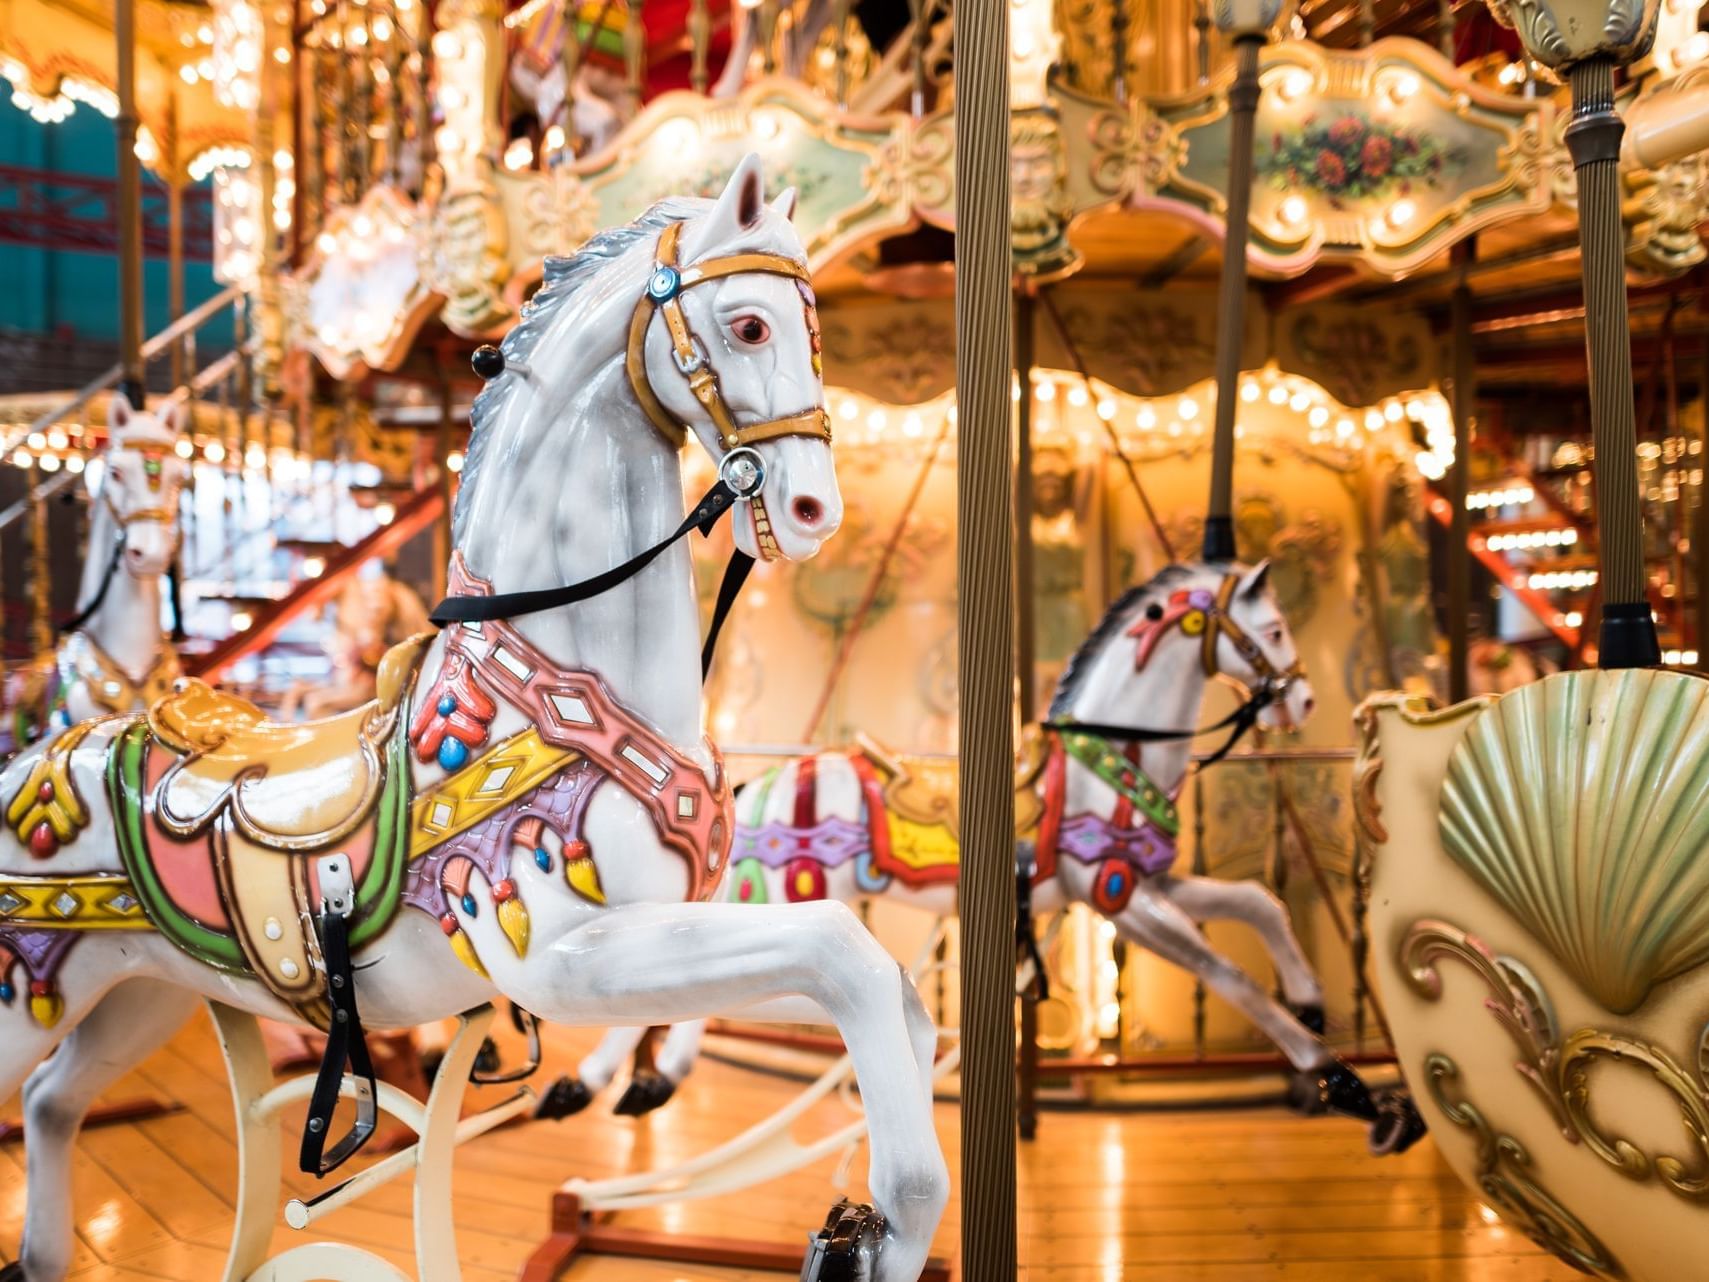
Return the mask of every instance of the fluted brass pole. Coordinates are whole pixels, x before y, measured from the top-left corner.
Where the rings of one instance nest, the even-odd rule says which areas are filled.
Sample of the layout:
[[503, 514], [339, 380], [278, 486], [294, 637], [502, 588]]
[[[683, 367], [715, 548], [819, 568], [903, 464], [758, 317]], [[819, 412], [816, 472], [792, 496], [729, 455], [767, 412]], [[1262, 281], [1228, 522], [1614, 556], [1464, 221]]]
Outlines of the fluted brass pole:
[[1658, 638], [1647, 595], [1636, 461], [1636, 431], [1625, 275], [1625, 238], [1620, 203], [1619, 159], [1625, 126], [1615, 109], [1615, 70], [1647, 54], [1653, 44], [1659, 0], [1554, 0], [1539, 6], [1491, 5], [1497, 20], [1511, 23], [1519, 12], [1526, 16], [1518, 29], [1528, 55], [1566, 80], [1571, 90], [1571, 116], [1564, 135], [1576, 174], [1599, 545], [1599, 585], [1603, 603], [1598, 649], [1599, 667], [1613, 669], [1653, 665], [1661, 659]]
[[118, 98], [116, 125], [118, 216], [119, 230], [120, 360], [122, 371], [119, 389], [136, 408], [143, 407], [145, 395], [145, 369], [141, 351], [143, 340], [143, 294], [140, 162], [135, 151], [139, 126], [136, 101], [135, 0], [115, 0], [115, 26]]
[[1225, 242], [1219, 295], [1215, 368], [1217, 392], [1212, 449], [1210, 493], [1204, 532], [1203, 559], [1210, 562], [1235, 560], [1237, 555], [1232, 517], [1232, 479], [1238, 387], [1243, 342], [1247, 279], [1246, 266], [1256, 110], [1260, 99], [1259, 58], [1265, 39], [1262, 27], [1235, 32], [1236, 76], [1229, 90], [1230, 116], [1230, 163], [1225, 218]]
[[956, 15], [956, 343], [958, 423], [958, 645], [960, 708], [962, 1087], [961, 1134], [961, 1276], [972, 1282], [1014, 1282], [1017, 1268], [1015, 1144], [1015, 933], [1013, 697], [1014, 652], [1012, 372], [1008, 35], [1008, 0], [964, 0]]
[[1658, 664], [1661, 651], [1646, 589], [1636, 458], [1636, 434], [1618, 164], [1624, 126], [1614, 108], [1614, 62], [1598, 56], [1576, 64], [1568, 71], [1573, 113], [1565, 135], [1577, 176], [1591, 417], [1594, 440], [1602, 612], [1597, 663], [1605, 669]]
[[1471, 241], [1455, 247], [1454, 260], [1460, 274], [1450, 300], [1455, 462], [1448, 478], [1448, 495], [1452, 508], [1447, 565], [1450, 701], [1457, 703], [1469, 697], [1470, 532], [1467, 500], [1470, 459], [1470, 432], [1476, 391], [1471, 329], [1471, 292], [1467, 277], [1472, 255]]

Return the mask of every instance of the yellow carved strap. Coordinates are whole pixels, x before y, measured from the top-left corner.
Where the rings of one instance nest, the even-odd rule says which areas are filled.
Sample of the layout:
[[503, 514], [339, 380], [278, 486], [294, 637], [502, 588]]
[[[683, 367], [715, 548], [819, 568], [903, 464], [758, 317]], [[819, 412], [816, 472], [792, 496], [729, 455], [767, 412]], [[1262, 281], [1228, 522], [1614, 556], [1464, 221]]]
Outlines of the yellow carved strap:
[[772, 420], [744, 427], [733, 426], [728, 430], [722, 430], [725, 444], [731, 448], [750, 446], [764, 441], [791, 436], [803, 436], [817, 438], [829, 442], [832, 438], [831, 420], [827, 411], [820, 406], [791, 417]]
[[410, 859], [416, 859], [513, 803], [576, 759], [580, 753], [546, 743], [532, 726], [500, 744], [418, 795], [412, 804]]
[[146, 930], [152, 928], [128, 879], [121, 874], [92, 874], [52, 877], [32, 877], [14, 874], [0, 877], [0, 924], [73, 930]]
[[810, 283], [811, 277], [805, 264], [784, 256], [757, 251], [733, 254], [709, 260], [681, 271], [680, 288], [684, 290], [707, 281], [738, 274], [760, 273], [786, 276]]
[[632, 314], [626, 358], [626, 369], [632, 390], [649, 419], [673, 446], [680, 449], [686, 442], [687, 436], [684, 426], [673, 417], [654, 393], [646, 373], [645, 336], [655, 310], [651, 297], [643, 295]]

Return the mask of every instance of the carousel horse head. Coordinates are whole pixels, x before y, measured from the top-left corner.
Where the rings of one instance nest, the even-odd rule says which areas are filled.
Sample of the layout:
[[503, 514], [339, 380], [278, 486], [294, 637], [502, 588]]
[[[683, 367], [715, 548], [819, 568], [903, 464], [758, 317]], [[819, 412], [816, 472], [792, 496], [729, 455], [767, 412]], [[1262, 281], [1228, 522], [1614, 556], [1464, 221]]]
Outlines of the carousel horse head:
[[[671, 198], [660, 202], [634, 223], [597, 235], [572, 257], [547, 259], [542, 287], [506, 338], [486, 388], [477, 399], [457, 518], [458, 533], [517, 519], [516, 494], [479, 483], [481, 456], [502, 458], [531, 473], [527, 457], [542, 441], [565, 441], [565, 424], [573, 420], [633, 423], [637, 405], [643, 416], [624, 441], [605, 447], [571, 441], [575, 461], [671, 456], [691, 438], [698, 441], [743, 501], [735, 515], [734, 539], [742, 550], [761, 559], [812, 557], [841, 524], [842, 502], [835, 477], [821, 375], [819, 326], [803, 245], [791, 222], [796, 198], [792, 190], [767, 203], [757, 156], [748, 156], [717, 199]], [[573, 524], [577, 498], [563, 485], [554, 497], [559, 524]], [[568, 460], [554, 460], [558, 476]]]
[[1263, 700], [1258, 723], [1274, 729], [1296, 729], [1311, 716], [1316, 703], [1293, 638], [1269, 580], [1268, 561], [1253, 567], [1231, 563], [1172, 565], [1120, 598], [1066, 669], [1051, 708], [1052, 716], [1091, 719], [1125, 713], [1158, 721], [1158, 687], [1164, 680], [1196, 709], [1202, 685], [1188, 678], [1222, 678]]
[[190, 465], [175, 452], [184, 424], [185, 409], [180, 403], [163, 416], [133, 409], [122, 394], [115, 394], [108, 405], [109, 442], [94, 492], [98, 517], [101, 512], [113, 523], [113, 539], [123, 547], [119, 562], [134, 578], [154, 578], [166, 573], [176, 553], [179, 534], [179, 498]]
[[1293, 730], [1302, 727], [1315, 710], [1315, 698], [1296, 645], [1269, 578], [1270, 566], [1267, 560], [1254, 567], [1224, 566], [1213, 599], [1215, 604], [1208, 616], [1208, 629], [1214, 636], [1214, 674], [1235, 683], [1253, 694], [1265, 689], [1273, 697], [1259, 713], [1259, 723], [1267, 728]]

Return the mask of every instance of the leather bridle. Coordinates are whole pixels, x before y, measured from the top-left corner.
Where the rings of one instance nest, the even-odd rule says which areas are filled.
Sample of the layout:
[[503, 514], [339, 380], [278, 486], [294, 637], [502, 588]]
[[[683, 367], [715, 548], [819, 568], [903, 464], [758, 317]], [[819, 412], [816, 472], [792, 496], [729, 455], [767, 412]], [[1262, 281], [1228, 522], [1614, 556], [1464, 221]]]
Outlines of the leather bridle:
[[793, 258], [760, 251], [737, 253], [704, 260], [686, 269], [678, 266], [682, 222], [672, 222], [662, 232], [656, 249], [654, 269], [631, 318], [625, 366], [631, 386], [643, 410], [668, 441], [680, 449], [689, 434], [688, 426], [668, 410], [653, 388], [647, 369], [646, 342], [653, 315], [663, 318], [676, 366], [713, 425], [725, 453], [719, 461], [721, 478], [728, 479], [735, 469], [758, 479], [750, 492], [737, 494], [752, 505], [757, 541], [763, 560], [775, 560], [780, 555], [762, 499], [764, 468], [753, 445], [794, 435], [831, 442], [830, 416], [823, 406], [773, 419], [740, 425], [724, 398], [706, 349], [695, 335], [680, 301], [684, 292], [698, 285], [740, 274], [772, 274], [793, 279], [802, 295], [813, 352], [815, 373], [820, 370], [820, 338], [807, 267]]

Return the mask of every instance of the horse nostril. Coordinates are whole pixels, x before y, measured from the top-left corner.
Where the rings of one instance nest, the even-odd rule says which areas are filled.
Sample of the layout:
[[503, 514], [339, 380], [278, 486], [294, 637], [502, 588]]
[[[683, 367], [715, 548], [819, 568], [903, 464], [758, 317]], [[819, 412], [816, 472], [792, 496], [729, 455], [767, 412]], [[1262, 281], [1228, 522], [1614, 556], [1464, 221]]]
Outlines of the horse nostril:
[[1315, 697], [1308, 697], [1304, 700], [1302, 709], [1305, 716], [1310, 716], [1315, 708]]
[[824, 506], [818, 499], [808, 496], [799, 496], [792, 502], [791, 511], [794, 518], [802, 527], [811, 528], [819, 524], [824, 515]]

